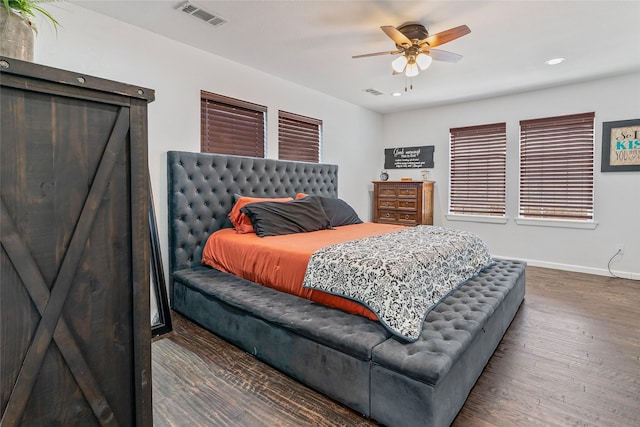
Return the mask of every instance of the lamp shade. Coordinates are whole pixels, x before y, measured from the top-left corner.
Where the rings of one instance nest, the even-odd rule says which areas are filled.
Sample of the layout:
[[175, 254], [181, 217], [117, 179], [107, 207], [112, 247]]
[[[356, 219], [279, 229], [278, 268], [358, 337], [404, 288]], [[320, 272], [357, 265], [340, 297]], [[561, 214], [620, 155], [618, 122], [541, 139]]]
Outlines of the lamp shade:
[[399, 73], [403, 72], [408, 61], [407, 60], [406, 56], [402, 55], [393, 60], [391, 64], [393, 69], [393, 70]]
[[407, 77], [413, 77], [418, 75], [419, 74], [419, 70], [417, 64], [414, 62], [416, 61], [412, 61], [407, 64], [406, 71], [405, 73]]
[[431, 65], [432, 61], [432, 57], [424, 53], [419, 53], [416, 58], [416, 62], [420, 70], [424, 70], [428, 68]]

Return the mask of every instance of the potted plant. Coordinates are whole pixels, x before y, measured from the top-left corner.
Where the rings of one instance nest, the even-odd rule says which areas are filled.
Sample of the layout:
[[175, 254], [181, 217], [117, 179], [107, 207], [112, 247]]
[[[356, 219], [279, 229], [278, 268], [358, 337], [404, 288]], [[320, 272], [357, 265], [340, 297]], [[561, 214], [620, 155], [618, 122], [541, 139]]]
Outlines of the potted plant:
[[1, 0], [4, 7], [0, 6], [0, 55], [28, 61], [33, 61], [33, 53], [34, 33], [37, 33], [37, 29], [33, 20], [38, 12], [50, 20], [56, 30], [59, 24], [53, 16], [38, 4], [42, 3], [56, 1], [58, 0]]

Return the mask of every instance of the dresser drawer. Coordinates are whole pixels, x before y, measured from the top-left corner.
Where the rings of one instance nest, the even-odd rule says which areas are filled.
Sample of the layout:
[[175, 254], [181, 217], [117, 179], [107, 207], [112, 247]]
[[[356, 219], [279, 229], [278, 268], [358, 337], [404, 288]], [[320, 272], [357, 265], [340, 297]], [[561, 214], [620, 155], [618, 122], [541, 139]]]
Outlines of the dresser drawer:
[[413, 211], [413, 212], [417, 211], [417, 207], [418, 203], [416, 199], [400, 199], [400, 198], [396, 200], [396, 204], [395, 204], [397, 209], [403, 211]]
[[378, 209], [382, 210], [385, 209], [396, 209], [398, 205], [397, 199], [393, 198], [379, 198], [378, 201], [377, 206], [378, 204]]
[[388, 186], [384, 185], [379, 187], [379, 197], [391, 197], [393, 198], [398, 196], [398, 191], [399, 189], [395, 186]]
[[402, 188], [404, 187], [397, 188], [397, 196], [400, 198], [413, 198], [413, 199], [417, 198], [418, 190], [419, 189], [414, 186], [410, 187], [408, 187]]
[[407, 225], [418, 225], [418, 218], [415, 212], [411, 213], [411, 212], [404, 213], [397, 211], [383, 211], [381, 210], [379, 214], [378, 222], [383, 223], [387, 223]]
[[381, 198], [385, 197], [412, 198], [417, 198], [419, 189], [416, 187], [411, 185], [393, 184], [386, 185], [382, 185], [379, 187], [378, 194]]
[[417, 201], [414, 199], [396, 199], [378, 198], [378, 209], [382, 210], [387, 209], [395, 209], [403, 211], [417, 211]]

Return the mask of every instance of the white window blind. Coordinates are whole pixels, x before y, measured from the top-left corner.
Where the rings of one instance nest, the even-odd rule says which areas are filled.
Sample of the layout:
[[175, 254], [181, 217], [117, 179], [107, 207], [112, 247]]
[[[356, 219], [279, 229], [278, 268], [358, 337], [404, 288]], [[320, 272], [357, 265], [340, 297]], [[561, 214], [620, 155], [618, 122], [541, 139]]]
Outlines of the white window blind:
[[500, 123], [483, 125], [455, 128], [450, 129], [450, 193], [449, 214], [477, 215], [505, 216], [505, 177], [506, 155], [506, 123]]
[[265, 147], [265, 114], [268, 108], [260, 105], [203, 91], [201, 91], [201, 152], [249, 156], [256, 157], [264, 157]]
[[520, 185], [519, 216], [525, 218], [537, 218], [583, 220], [593, 220], [594, 129], [594, 112], [580, 114], [520, 121]]
[[278, 129], [279, 135], [279, 148], [278, 159], [285, 160], [304, 161], [318, 163], [320, 156], [320, 144], [322, 121], [320, 120], [283, 111], [279, 111]]

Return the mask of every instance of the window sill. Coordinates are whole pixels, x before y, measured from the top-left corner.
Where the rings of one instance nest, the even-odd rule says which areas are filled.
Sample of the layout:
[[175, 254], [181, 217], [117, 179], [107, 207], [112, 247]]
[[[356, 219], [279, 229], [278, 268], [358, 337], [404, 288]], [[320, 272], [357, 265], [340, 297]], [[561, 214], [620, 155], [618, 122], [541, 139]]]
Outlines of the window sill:
[[596, 228], [599, 222], [593, 221], [560, 220], [542, 219], [534, 219], [516, 218], [515, 220], [516, 224], [520, 225], [531, 226], [554, 227], [564, 228], [583, 229], [590, 229], [592, 230]]
[[505, 224], [509, 221], [507, 217], [502, 217], [483, 215], [472, 215], [450, 214], [445, 215], [447, 220], [452, 221], [458, 221], [475, 222], [484, 223]]

